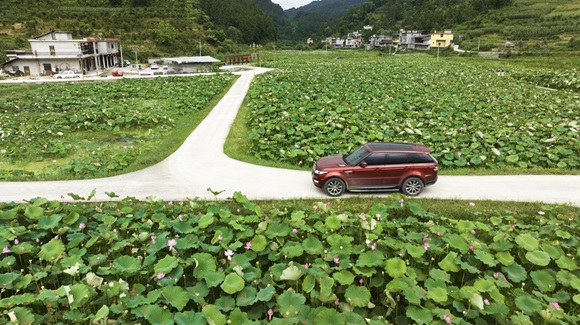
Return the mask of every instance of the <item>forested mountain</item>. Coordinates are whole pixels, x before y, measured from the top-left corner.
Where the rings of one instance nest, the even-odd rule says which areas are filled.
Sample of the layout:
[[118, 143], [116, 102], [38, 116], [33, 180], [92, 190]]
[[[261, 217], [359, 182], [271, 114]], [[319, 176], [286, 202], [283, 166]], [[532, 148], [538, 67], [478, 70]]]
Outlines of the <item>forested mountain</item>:
[[328, 26], [335, 24], [337, 20], [344, 16], [348, 12], [350, 8], [360, 5], [370, 0], [324, 0], [320, 1], [315, 1], [305, 6], [298, 8], [292, 8], [283, 12], [291, 19], [293, 25], [296, 26], [294, 35], [294, 39], [303, 41], [309, 37], [313, 37], [319, 34], [323, 34], [329, 31]]

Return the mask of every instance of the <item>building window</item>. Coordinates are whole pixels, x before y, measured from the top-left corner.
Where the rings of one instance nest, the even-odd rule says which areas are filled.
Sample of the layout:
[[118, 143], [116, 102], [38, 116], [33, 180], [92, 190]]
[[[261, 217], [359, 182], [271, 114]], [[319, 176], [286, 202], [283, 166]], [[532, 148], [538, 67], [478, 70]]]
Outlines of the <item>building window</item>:
[[54, 56], [55, 54], [55, 47], [53, 46], [49, 46], [51, 56]]

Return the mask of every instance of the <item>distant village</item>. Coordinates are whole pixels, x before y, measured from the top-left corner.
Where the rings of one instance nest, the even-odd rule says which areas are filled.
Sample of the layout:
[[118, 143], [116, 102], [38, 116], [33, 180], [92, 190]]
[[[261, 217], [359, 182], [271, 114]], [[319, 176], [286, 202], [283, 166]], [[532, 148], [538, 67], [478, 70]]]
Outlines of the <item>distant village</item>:
[[[322, 40], [321, 43], [336, 48], [358, 48], [363, 46], [367, 49], [380, 48], [391, 46], [402, 49], [428, 50], [432, 48], [442, 48], [451, 46], [453, 43], [453, 35], [451, 30], [445, 30], [442, 32], [427, 33], [420, 30], [405, 30], [401, 29], [397, 35], [373, 35], [365, 40], [361, 32], [357, 31], [348, 33], [346, 39], [335, 37], [328, 37]], [[308, 44], [313, 45], [315, 41], [310, 38], [307, 41]], [[372, 30], [372, 26], [364, 26], [365, 31]]]

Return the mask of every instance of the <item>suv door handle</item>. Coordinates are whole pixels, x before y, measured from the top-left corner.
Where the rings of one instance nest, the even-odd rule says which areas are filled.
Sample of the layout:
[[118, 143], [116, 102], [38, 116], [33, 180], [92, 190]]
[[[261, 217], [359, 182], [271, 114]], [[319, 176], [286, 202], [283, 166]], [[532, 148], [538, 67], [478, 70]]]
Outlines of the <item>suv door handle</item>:
[[350, 174], [353, 172], [351, 171], [344, 171], [345, 174]]

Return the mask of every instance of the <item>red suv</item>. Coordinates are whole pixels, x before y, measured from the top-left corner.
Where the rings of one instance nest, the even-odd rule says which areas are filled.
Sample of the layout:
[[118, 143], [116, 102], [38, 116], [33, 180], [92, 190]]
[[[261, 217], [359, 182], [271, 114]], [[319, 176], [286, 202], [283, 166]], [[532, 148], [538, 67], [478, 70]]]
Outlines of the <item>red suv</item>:
[[339, 196], [347, 190], [354, 191], [400, 190], [407, 196], [417, 196], [425, 186], [434, 184], [438, 178], [438, 161], [430, 155], [430, 149], [424, 145], [409, 143], [376, 143], [367, 143], [348, 155], [343, 155], [324, 157], [318, 160], [312, 168], [312, 178], [315, 186], [323, 188], [326, 193], [331, 196]]

